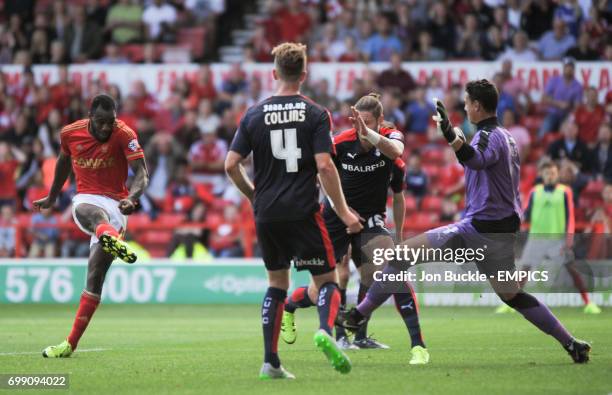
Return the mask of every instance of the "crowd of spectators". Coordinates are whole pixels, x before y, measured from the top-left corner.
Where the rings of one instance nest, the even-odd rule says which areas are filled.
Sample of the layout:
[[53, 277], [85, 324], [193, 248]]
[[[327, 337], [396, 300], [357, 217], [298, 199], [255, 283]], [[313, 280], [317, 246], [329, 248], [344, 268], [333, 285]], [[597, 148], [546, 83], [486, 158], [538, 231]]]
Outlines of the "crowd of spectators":
[[[402, 60], [433, 61], [457, 59], [472, 60], [495, 60], [512, 59], [516, 61], [557, 60], [569, 55], [579, 60], [612, 61], [612, 6], [605, 0], [352, 0], [266, 0], [252, 33], [252, 38], [244, 47], [245, 58], [252, 61], [266, 62], [271, 60], [270, 49], [282, 41], [299, 41], [309, 44], [310, 60], [322, 62], [389, 61], [395, 52]], [[219, 59], [218, 48], [228, 34], [217, 34], [219, 17], [231, 13], [241, 29], [246, 25], [239, 2], [230, 6], [221, 0], [2, 0], [0, 8], [0, 63], [26, 64], [80, 62], [124, 63], [130, 60], [127, 52], [120, 50], [127, 45], [136, 44], [140, 46], [138, 61], [158, 63], [161, 59], [160, 46], [154, 43], [171, 44], [182, 43], [181, 29], [192, 27], [205, 27], [206, 35], [184, 37], [192, 45], [198, 45], [198, 41], [206, 41], [208, 58]], [[256, 10], [259, 3], [251, 0], [241, 2]]]
[[[164, 246], [156, 254], [179, 258], [183, 256], [241, 256], [244, 252], [245, 204], [237, 190], [229, 185], [223, 171], [223, 162], [241, 116], [248, 107], [262, 99], [262, 85], [258, 76], [248, 78], [239, 64], [234, 64], [219, 85], [214, 85], [210, 67], [203, 63], [193, 79], [178, 78], [166, 100], [159, 101], [139, 79], [123, 95], [118, 86], [96, 81], [86, 88], [73, 82], [67, 66], [58, 67], [59, 81], [49, 86], [35, 82], [31, 71], [27, 69], [18, 85], [10, 85], [0, 72], [0, 203], [3, 207], [0, 229], [0, 254], [16, 253], [1, 246], [14, 244], [14, 234], [7, 230], [12, 222], [24, 216], [32, 227], [26, 238], [30, 250], [20, 251], [21, 255], [69, 256], [87, 253], [87, 237], [75, 229], [54, 229], [48, 225], [70, 223], [70, 201], [75, 192], [74, 182], [67, 186], [54, 211], [28, 215], [33, 200], [45, 196], [52, 179], [62, 126], [86, 116], [88, 103], [95, 94], [108, 91], [119, 105], [118, 117], [138, 132], [146, 157], [151, 178], [139, 216], [151, 221], [159, 220], [177, 231], [142, 239], [142, 232], [133, 233], [134, 241]], [[446, 103], [452, 123], [463, 127], [468, 135], [474, 131], [465, 118], [461, 85], [443, 88], [435, 75], [424, 85], [417, 84], [394, 55], [388, 68], [379, 73], [369, 71], [365, 79], [355, 79], [353, 97], [341, 101], [332, 93], [326, 80], [307, 81], [303, 92], [331, 110], [335, 132], [350, 127], [349, 107], [361, 96], [371, 91], [381, 92], [386, 119], [405, 132], [407, 172], [408, 210], [417, 210], [416, 217], [426, 227], [457, 218], [463, 206], [464, 173], [452, 152], [440, 138], [431, 120], [433, 112], [431, 97], [439, 97]], [[572, 187], [582, 221], [588, 221], [591, 212], [601, 199], [601, 190], [606, 183], [612, 183], [612, 146], [611, 142], [612, 92], [608, 92], [602, 103], [595, 88], [587, 88], [584, 96], [580, 85], [571, 104], [563, 105], [564, 94], [557, 97], [554, 88], [547, 88], [541, 102], [535, 103], [513, 75], [511, 61], [504, 61], [494, 79], [500, 91], [500, 119], [514, 137], [523, 162], [521, 193], [526, 194], [536, 180], [537, 161], [546, 156], [562, 162], [561, 173]], [[540, 134], [549, 114], [549, 105], [564, 110], [557, 129]], [[573, 61], [565, 61], [563, 78], [573, 79]], [[188, 225], [193, 222], [206, 225], [206, 231]], [[581, 200], [582, 190], [588, 191], [589, 201]], [[550, 79], [548, 84], [554, 86], [558, 81]], [[574, 87], [561, 81], [561, 87]]]
[[[58, 0], [0, 0], [0, 64], [54, 64], [96, 62], [111, 64], [127, 63], [130, 59], [121, 52], [121, 48], [131, 45], [142, 52], [143, 62], [154, 63], [161, 61], [164, 45], [189, 44], [190, 49], [206, 40], [210, 50], [214, 50], [216, 25], [219, 16], [225, 12], [226, 0]], [[205, 26], [206, 34], [201, 30], [199, 36], [187, 36], [188, 42], [182, 42], [181, 30]], [[190, 50], [192, 57], [200, 57], [205, 54], [195, 54]]]
[[[88, 237], [73, 227], [53, 227], [71, 222], [70, 201], [75, 192], [74, 182], [67, 185], [54, 210], [30, 215], [32, 201], [45, 195], [51, 183], [61, 127], [86, 116], [89, 101], [98, 93], [107, 92], [115, 98], [119, 107], [118, 116], [137, 132], [144, 148], [151, 179], [146, 193], [141, 201], [142, 211], [131, 219], [130, 224], [144, 227], [156, 221], [167, 226], [165, 230], [154, 229], [128, 234], [132, 242], [144, 244], [156, 256], [182, 257], [241, 256], [245, 253], [245, 225], [250, 211], [237, 190], [229, 185], [223, 173], [223, 161], [240, 119], [246, 109], [263, 98], [262, 82], [257, 76], [247, 77], [240, 64], [234, 64], [220, 83], [215, 84], [210, 66], [203, 62], [193, 79], [177, 78], [167, 99], [160, 100], [148, 90], [143, 81], [137, 80], [127, 88], [99, 81], [86, 85], [74, 82], [66, 64], [58, 65], [58, 82], [51, 84], [36, 81], [31, 68], [25, 67], [18, 84], [11, 84], [0, 71], [0, 256], [24, 255], [39, 256], [82, 256], [88, 254]], [[511, 59], [504, 58], [493, 78], [500, 93], [498, 118], [514, 137], [522, 159], [521, 193], [525, 195], [537, 180], [537, 162], [545, 156], [560, 161], [562, 179], [574, 189], [578, 220], [586, 223], [608, 217], [607, 229], [612, 211], [609, 188], [603, 186], [612, 183], [612, 145], [611, 141], [612, 91], [600, 92], [594, 87], [583, 88], [576, 78], [574, 58], [563, 58], [561, 75], [549, 79], [541, 100], [534, 100], [520, 78], [513, 72]], [[444, 100], [453, 124], [462, 127], [468, 135], [474, 132], [464, 113], [463, 88], [459, 83], [445, 87], [436, 73], [421, 85], [402, 66], [408, 37], [427, 37], [427, 30], [419, 30], [399, 39], [402, 51], [389, 50], [388, 65], [379, 74], [371, 69], [354, 81], [352, 96], [344, 101], [335, 96], [326, 78], [306, 81], [302, 92], [331, 111], [335, 132], [352, 126], [349, 120], [350, 108], [360, 97], [373, 91], [381, 93], [386, 119], [406, 134], [407, 209], [411, 214], [408, 222], [428, 228], [458, 218], [463, 207], [463, 170], [432, 124], [432, 97]], [[354, 42], [355, 60], [363, 59], [356, 48], [364, 48], [345, 25], [326, 23], [317, 42], [323, 43], [334, 34], [347, 33], [346, 42]], [[491, 5], [475, 1], [469, 4], [480, 11], [467, 18], [465, 35], [476, 35], [477, 27], [487, 22], [485, 8]], [[366, 2], [346, 2], [335, 8], [337, 21], [347, 23], [356, 17], [349, 10], [357, 12]], [[507, 28], [504, 35], [514, 41], [529, 40], [546, 32], [545, 26], [530, 26], [524, 33]], [[381, 1], [379, 10], [385, 19], [401, 6], [414, 12], [422, 2]], [[273, 28], [298, 40], [306, 33], [316, 35], [319, 30], [310, 25], [300, 34], [297, 24], [288, 23]], [[284, 12], [287, 17], [301, 13], [313, 18], [316, 5], [292, 1]], [[509, 0], [507, 18], [515, 22], [524, 20], [526, 11], [514, 8]], [[595, 23], [578, 22], [573, 25], [566, 19], [567, 24], [579, 33]], [[398, 25], [389, 17], [382, 31], [395, 31]], [[424, 52], [446, 56], [446, 50], [432, 46]], [[24, 236], [15, 234], [15, 224], [31, 228]], [[254, 36], [265, 40], [267, 25], [262, 24]], [[466, 51], [479, 51], [467, 38], [462, 45]], [[110, 51], [105, 60], [121, 58], [121, 53]], [[24, 240], [21, 251], [15, 251], [17, 236]], [[91, 6], [79, 10], [92, 19]], [[500, 17], [500, 11], [492, 11], [492, 21]], [[132, 6], [133, 2], [118, 1], [118, 5]], [[192, 227], [193, 223], [205, 224], [206, 229]], [[447, 15], [461, 15], [459, 7]], [[394, 41], [382, 34], [380, 42]], [[529, 7], [547, 3], [535, 0]], [[431, 9], [439, 9], [441, 3], [432, 3]], [[371, 2], [367, 9], [377, 16]], [[52, 9], [62, 8], [55, 1]], [[371, 24], [372, 18], [361, 19]]]
[[612, 60], [612, 5], [606, 0], [410, 0], [397, 1], [389, 0], [337, 0], [331, 1], [267, 0], [265, 12], [247, 49], [247, 53], [257, 61], [270, 61], [269, 49], [281, 41], [299, 41], [308, 43], [311, 59], [324, 62], [389, 61], [394, 53], [399, 54], [402, 60], [433, 61], [456, 59], [473, 60], [498, 60], [510, 58], [516, 61], [558, 60], [565, 56], [572, 56], [579, 60]]

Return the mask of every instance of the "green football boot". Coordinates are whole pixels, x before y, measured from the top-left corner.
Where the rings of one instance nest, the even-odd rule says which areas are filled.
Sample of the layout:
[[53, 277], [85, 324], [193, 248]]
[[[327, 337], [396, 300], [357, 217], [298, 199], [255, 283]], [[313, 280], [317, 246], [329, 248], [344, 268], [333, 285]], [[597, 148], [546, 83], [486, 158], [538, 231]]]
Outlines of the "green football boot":
[[315, 333], [314, 338], [315, 345], [323, 352], [334, 368], [336, 370], [343, 374], [346, 374], [350, 372], [352, 367], [350, 360], [337, 344], [333, 338], [323, 330], [321, 329]]
[[297, 327], [295, 323], [295, 314], [285, 311], [283, 313], [281, 325], [281, 336], [284, 342], [288, 344], [292, 344], [295, 343], [297, 336]]
[[112, 255], [116, 258], [120, 259], [127, 263], [132, 264], [137, 260], [137, 256], [131, 249], [127, 243], [114, 236], [104, 233], [106, 234], [101, 235], [99, 239], [102, 246], [103, 250]]
[[70, 357], [73, 352], [72, 347], [69, 342], [66, 340], [58, 345], [54, 346], [50, 346], [44, 349], [42, 353], [43, 357], [48, 358], [66, 358]]
[[600, 307], [596, 304], [592, 302], [589, 302], [584, 308], [583, 312], [586, 314], [600, 314], [602, 311]]
[[427, 349], [421, 346], [416, 346], [411, 349], [412, 357], [410, 361], [409, 362], [410, 365], [423, 365], [429, 363], [430, 357], [428, 352]]

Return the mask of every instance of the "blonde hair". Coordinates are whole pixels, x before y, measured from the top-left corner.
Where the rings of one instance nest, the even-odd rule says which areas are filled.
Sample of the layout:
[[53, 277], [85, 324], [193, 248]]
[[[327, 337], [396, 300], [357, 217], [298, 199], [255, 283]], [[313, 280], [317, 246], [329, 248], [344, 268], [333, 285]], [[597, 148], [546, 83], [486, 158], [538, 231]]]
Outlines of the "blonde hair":
[[383, 113], [383, 108], [382, 104], [380, 100], [381, 95], [377, 93], [372, 92], [360, 98], [355, 105], [355, 109], [359, 111], [366, 111], [371, 113], [377, 120]]
[[305, 71], [307, 62], [306, 45], [299, 43], [292, 43], [288, 42], [280, 44], [272, 49], [271, 53], [274, 57], [274, 62], [277, 73], [282, 80], [289, 82], [297, 82], [304, 71]]

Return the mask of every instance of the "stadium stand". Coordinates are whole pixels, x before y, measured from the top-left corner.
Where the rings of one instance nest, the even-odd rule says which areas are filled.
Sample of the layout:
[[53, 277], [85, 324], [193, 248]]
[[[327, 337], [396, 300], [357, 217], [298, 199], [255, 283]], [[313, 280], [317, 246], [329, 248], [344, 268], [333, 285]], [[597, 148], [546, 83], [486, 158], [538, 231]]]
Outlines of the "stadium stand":
[[[0, 0], [0, 65], [22, 65], [24, 70], [18, 81], [9, 80], [0, 69], [0, 256], [23, 256], [44, 251], [49, 256], [71, 256], [88, 253], [78, 246], [86, 241], [67, 214], [75, 186], [68, 184], [50, 220], [30, 214], [31, 201], [44, 195], [50, 184], [62, 126], [86, 116], [87, 103], [99, 92], [107, 91], [119, 102], [119, 117], [138, 132], [152, 178], [142, 211], [129, 219], [130, 236], [155, 256], [169, 256], [177, 231], [190, 232], [216, 256], [251, 256], [257, 252], [250, 207], [224, 179], [222, 161], [244, 110], [261, 98], [262, 79], [247, 77], [240, 65], [244, 62], [270, 62], [270, 49], [284, 39], [308, 42], [311, 62], [389, 62], [380, 73], [370, 70], [365, 78], [355, 80], [351, 100], [337, 98], [324, 80], [308, 81], [305, 94], [329, 108], [337, 131], [348, 126], [347, 107], [369, 90], [381, 92], [387, 118], [406, 134], [405, 162], [418, 148], [427, 182], [424, 196], [407, 194], [405, 234], [422, 231], [441, 224], [454, 206], [460, 211], [464, 202], [454, 200], [461, 187], [462, 168], [445, 160], [445, 147], [430, 121], [432, 96], [443, 98], [454, 124], [466, 127], [460, 84], [445, 86], [435, 74], [422, 83], [401, 66], [406, 61], [500, 60], [500, 71], [494, 78], [509, 116], [500, 116], [522, 146], [521, 192], [524, 198], [537, 179], [537, 163], [549, 153], [564, 159], [578, 145], [582, 151], [578, 166], [567, 164], [565, 174], [575, 193], [578, 230], [594, 228], [592, 218], [601, 221], [605, 185], [612, 183], [612, 148], [611, 137], [612, 93], [586, 87], [579, 102], [572, 101], [550, 119], [552, 101], [533, 101], [521, 79], [512, 71], [512, 61], [546, 59], [560, 62], [569, 54], [577, 60], [612, 61], [612, 24], [610, 2], [524, 1], [463, 0], [431, 1], [424, 0], [398, 1], [334, 0], [330, 1], [132, 0], [26, 0]], [[201, 66], [192, 80], [178, 76], [167, 99], [160, 100], [141, 82], [122, 88], [99, 79], [84, 87], [69, 65], [178, 62], [199, 62]], [[39, 63], [59, 66], [59, 83], [36, 82], [30, 67]], [[208, 64], [212, 61], [235, 62], [222, 81], [214, 81]], [[47, 226], [61, 230], [52, 236], [54, 248], [35, 244]], [[561, 118], [570, 119], [577, 132], [577, 141], [561, 136]], [[552, 85], [549, 93], [554, 100], [559, 100]]]

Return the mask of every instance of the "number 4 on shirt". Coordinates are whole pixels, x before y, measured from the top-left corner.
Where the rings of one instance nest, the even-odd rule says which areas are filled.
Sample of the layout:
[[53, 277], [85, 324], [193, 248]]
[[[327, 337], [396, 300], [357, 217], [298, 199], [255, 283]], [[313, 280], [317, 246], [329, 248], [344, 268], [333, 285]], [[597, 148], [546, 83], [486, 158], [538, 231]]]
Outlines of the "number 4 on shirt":
[[294, 127], [289, 129], [279, 130], [272, 130], [270, 131], [272, 153], [274, 158], [285, 161], [286, 167], [287, 173], [298, 172], [298, 159], [302, 158], [301, 150], [297, 145], [297, 131]]

